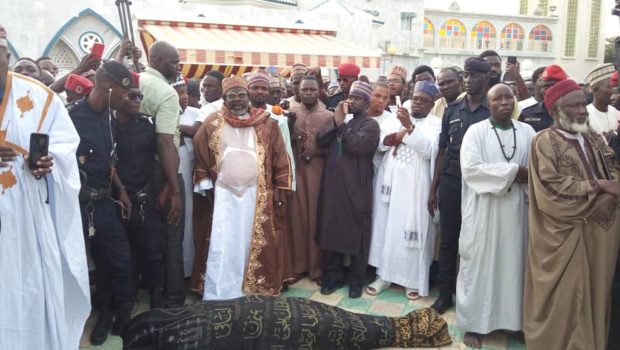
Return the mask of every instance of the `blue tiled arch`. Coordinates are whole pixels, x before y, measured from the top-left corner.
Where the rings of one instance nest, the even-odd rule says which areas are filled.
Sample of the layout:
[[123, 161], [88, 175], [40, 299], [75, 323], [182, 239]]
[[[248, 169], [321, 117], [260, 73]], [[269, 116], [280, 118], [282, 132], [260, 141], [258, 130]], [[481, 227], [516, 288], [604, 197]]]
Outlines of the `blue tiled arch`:
[[72, 18], [63, 25], [56, 33], [52, 38], [48, 44], [43, 52], [42, 56], [47, 56], [52, 47], [59, 41], [63, 33], [72, 25], [79, 19], [83, 16], [88, 15], [92, 15], [100, 21], [106, 26], [111, 29], [118, 38], [122, 38], [122, 33], [118, 31], [116, 27], [103, 17], [93, 10], [89, 8], [86, 8], [77, 15]]

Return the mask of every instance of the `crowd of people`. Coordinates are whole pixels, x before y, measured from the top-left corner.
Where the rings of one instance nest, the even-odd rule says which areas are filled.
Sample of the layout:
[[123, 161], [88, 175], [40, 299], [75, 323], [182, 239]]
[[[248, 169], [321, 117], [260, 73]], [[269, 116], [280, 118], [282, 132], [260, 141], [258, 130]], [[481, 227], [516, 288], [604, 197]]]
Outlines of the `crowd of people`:
[[[429, 296], [432, 286], [440, 291], [431, 307], [441, 314], [455, 305], [457, 325], [466, 331], [464, 344], [479, 349], [486, 334], [500, 330], [525, 342], [529, 349], [613, 349], [615, 345], [617, 289], [612, 289], [620, 242], [620, 163], [618, 76], [612, 63], [595, 67], [580, 85], [557, 64], [539, 68], [529, 77], [522, 77], [517, 63], [505, 63], [496, 51], [486, 51], [457, 66], [436, 71], [422, 64], [409, 73], [407, 67], [393, 66], [387, 75], [370, 81], [354, 63], [339, 64], [337, 82], [324, 81], [320, 68], [294, 64], [289, 78], [260, 69], [240, 77], [210, 71], [199, 81], [181, 77], [178, 50], [170, 43], [158, 41], [148, 49], [148, 67], [135, 66], [140, 50], [124, 39], [117, 58], [105, 61], [87, 54], [73, 71], [61, 78], [52, 58], [21, 58], [10, 68], [5, 29], [0, 27], [0, 218], [0, 275], [5, 286], [0, 293], [0, 349], [75, 349], [90, 311], [90, 288], [94, 287], [97, 319], [89, 340], [94, 345], [104, 344], [109, 334], [119, 335], [130, 320], [139, 288], [147, 289], [151, 308], [184, 307], [188, 291], [201, 294], [203, 300], [225, 300], [254, 294], [277, 295], [304, 276], [318, 283], [325, 296], [348, 284], [348, 298], [379, 294], [396, 284], [410, 301]], [[39, 160], [29, 160], [32, 133], [49, 135], [48, 149]], [[89, 280], [87, 249], [95, 267]]]

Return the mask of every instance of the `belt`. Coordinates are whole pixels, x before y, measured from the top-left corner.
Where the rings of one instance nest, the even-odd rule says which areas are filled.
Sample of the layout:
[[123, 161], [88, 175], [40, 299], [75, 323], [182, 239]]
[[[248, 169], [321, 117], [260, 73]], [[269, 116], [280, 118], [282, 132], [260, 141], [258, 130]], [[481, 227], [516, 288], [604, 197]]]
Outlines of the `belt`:
[[143, 204], [147, 202], [150, 197], [151, 185], [152, 184], [148, 183], [135, 193], [131, 193], [129, 194], [129, 198], [133, 204]]
[[111, 196], [111, 188], [97, 189], [90, 187], [86, 185], [83, 185], [80, 191], [79, 196], [79, 200], [83, 202], [89, 202], [101, 200], [107, 198]]

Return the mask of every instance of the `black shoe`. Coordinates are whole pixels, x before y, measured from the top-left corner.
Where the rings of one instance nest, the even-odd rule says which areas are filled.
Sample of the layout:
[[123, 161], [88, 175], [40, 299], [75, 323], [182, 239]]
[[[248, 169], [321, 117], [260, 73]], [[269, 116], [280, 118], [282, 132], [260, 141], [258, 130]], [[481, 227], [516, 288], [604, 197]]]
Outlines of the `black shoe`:
[[363, 288], [360, 286], [350, 286], [349, 292], [348, 294], [349, 298], [359, 298], [362, 296]]
[[450, 295], [450, 297], [446, 297], [440, 296], [431, 306], [431, 308], [435, 309], [439, 314], [442, 314], [447, 310], [453, 306], [455, 306]]
[[322, 295], [329, 295], [336, 291], [344, 286], [345, 285], [341, 282], [327, 281], [323, 281], [320, 291]]
[[116, 317], [111, 329], [111, 334], [117, 336], [121, 335], [125, 327], [131, 318], [131, 313], [133, 306], [133, 301], [123, 305], [117, 308]]
[[100, 309], [98, 317], [96, 323], [90, 336], [90, 340], [91, 344], [95, 346], [103, 344], [107, 340], [108, 332], [110, 331], [112, 324], [112, 315], [109, 309]]

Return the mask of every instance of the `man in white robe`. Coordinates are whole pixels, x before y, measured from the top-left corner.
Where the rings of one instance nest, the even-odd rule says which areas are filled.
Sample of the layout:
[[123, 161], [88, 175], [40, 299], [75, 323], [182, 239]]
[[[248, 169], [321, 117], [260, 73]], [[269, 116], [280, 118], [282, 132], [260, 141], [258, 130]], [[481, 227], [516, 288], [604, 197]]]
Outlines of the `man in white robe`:
[[414, 300], [429, 293], [429, 271], [434, 252], [435, 240], [435, 231], [431, 224], [431, 218], [425, 206], [430, 188], [434, 163], [438, 150], [438, 141], [441, 128], [441, 120], [429, 114], [439, 94], [436, 84], [426, 81], [416, 83], [412, 97], [412, 119], [404, 106], [399, 109], [397, 118], [389, 119], [382, 124], [382, 136], [385, 130], [397, 130], [381, 138], [380, 145], [390, 148], [385, 154], [381, 172], [377, 176], [377, 184], [374, 190], [380, 192], [375, 197], [373, 217], [373, 230], [370, 250], [369, 263], [377, 268], [377, 278], [367, 289], [367, 293], [373, 295], [379, 294], [393, 283], [399, 284], [405, 288], [407, 298]]
[[589, 125], [595, 131], [608, 139], [615, 133], [618, 125], [618, 120], [620, 116], [619, 112], [611, 103], [612, 90], [614, 86], [611, 85], [611, 78], [615, 69], [613, 63], [607, 63], [593, 68], [588, 74], [586, 78], [591, 88], [593, 95], [593, 102], [587, 106]]
[[527, 242], [527, 169], [529, 148], [535, 132], [530, 125], [510, 119], [515, 106], [513, 90], [505, 84], [498, 84], [489, 90], [487, 98], [491, 117], [473, 125], [465, 133], [460, 153], [462, 177], [462, 224], [459, 241], [460, 266], [457, 280], [456, 299], [457, 324], [467, 332], [464, 339], [466, 345], [475, 348], [481, 347], [481, 334], [487, 334], [495, 330], [522, 331], [522, 306], [523, 284]]
[[192, 133], [192, 126], [199, 120], [204, 120], [203, 113], [201, 109], [189, 106], [188, 87], [186, 82], [182, 78], [171, 84], [177, 92], [182, 113], [180, 116], [179, 127], [181, 133], [182, 139], [179, 149], [179, 168], [183, 178], [184, 184], [184, 220], [183, 255], [184, 277], [186, 278], [191, 276], [193, 266], [195, 251], [193, 229], [193, 171], [195, 162], [194, 157], [194, 150], [192, 140], [194, 133]]
[[[397, 132], [400, 124], [396, 119], [395, 115], [386, 109], [390, 99], [390, 91], [388, 85], [384, 83], [378, 82], [374, 87], [368, 109], [368, 116], [377, 121], [381, 129], [381, 140], [390, 133]], [[385, 153], [389, 150], [390, 147], [384, 145], [380, 142], [373, 158], [374, 171], [373, 188], [376, 187], [377, 180], [380, 168], [384, 158]], [[390, 130], [385, 129], [386, 126], [393, 126]], [[389, 119], [392, 119], [392, 122], [383, 123]], [[397, 129], [393, 129], [395, 125]]]
[[[78, 197], [80, 186], [78, 167], [75, 155], [79, 142], [79, 137], [60, 99], [50, 90], [35, 80], [7, 71], [9, 59], [5, 30], [0, 24], [0, 85], [5, 88], [0, 93], [0, 194], [0, 282], [0, 350], [20, 350], [43, 349], [49, 350], [78, 349], [83, 328], [90, 311], [90, 297], [87, 266]], [[42, 157], [36, 170], [29, 169], [27, 158], [31, 133], [43, 133], [49, 136], [49, 157]]]
[[271, 78], [268, 73], [260, 69], [259, 71], [252, 73], [247, 77], [249, 92], [250, 102], [253, 107], [262, 109], [270, 114], [270, 117], [277, 122], [283, 139], [292, 169], [292, 189], [294, 192], [296, 187], [295, 174], [295, 163], [291, 143], [291, 139], [288, 122], [288, 117], [283, 114], [283, 110], [277, 107], [275, 113], [272, 105], [266, 103], [269, 98]]

